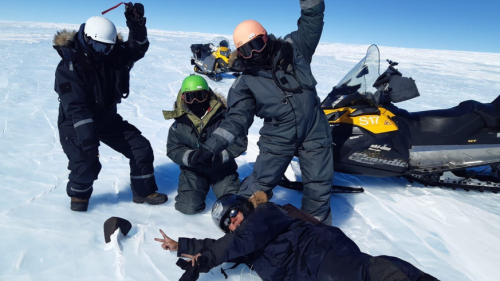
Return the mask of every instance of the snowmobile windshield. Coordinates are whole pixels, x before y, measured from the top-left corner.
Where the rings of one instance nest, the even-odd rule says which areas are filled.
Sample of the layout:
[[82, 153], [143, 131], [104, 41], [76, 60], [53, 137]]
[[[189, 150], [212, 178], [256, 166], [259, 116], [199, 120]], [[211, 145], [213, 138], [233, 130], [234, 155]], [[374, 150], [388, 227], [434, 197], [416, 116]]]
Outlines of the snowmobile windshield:
[[230, 49], [231, 49], [230, 42], [227, 38], [221, 36], [217, 36], [219, 37], [216, 37], [210, 41], [211, 44], [217, 47], [224, 47]]
[[349, 71], [347, 75], [334, 87], [332, 91], [325, 99], [322, 103], [322, 107], [327, 108], [333, 107], [338, 101], [340, 99], [347, 95], [358, 93], [364, 96], [373, 95], [377, 89], [372, 86], [376, 80], [380, 75], [380, 56], [378, 47], [375, 45], [371, 45], [368, 49], [365, 57]]

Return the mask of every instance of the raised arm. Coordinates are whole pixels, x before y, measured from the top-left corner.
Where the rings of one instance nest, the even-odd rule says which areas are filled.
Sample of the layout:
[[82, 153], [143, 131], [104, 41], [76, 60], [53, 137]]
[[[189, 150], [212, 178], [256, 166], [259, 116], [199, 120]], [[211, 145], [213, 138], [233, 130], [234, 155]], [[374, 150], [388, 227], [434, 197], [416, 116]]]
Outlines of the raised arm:
[[323, 22], [325, 6], [324, 0], [300, 0], [301, 16], [298, 21], [298, 30], [293, 32], [285, 37], [285, 40], [295, 44], [302, 53], [308, 62], [311, 63], [313, 55], [320, 40], [323, 29], [324, 21]]
[[128, 40], [124, 46], [127, 50], [130, 56], [130, 59], [134, 62], [138, 61], [139, 59], [143, 58], [149, 47], [149, 42], [147, 37], [146, 18], [144, 15], [144, 6], [140, 3], [127, 3], [126, 6], [125, 16], [127, 21], [126, 22], [129, 29], [129, 35]]

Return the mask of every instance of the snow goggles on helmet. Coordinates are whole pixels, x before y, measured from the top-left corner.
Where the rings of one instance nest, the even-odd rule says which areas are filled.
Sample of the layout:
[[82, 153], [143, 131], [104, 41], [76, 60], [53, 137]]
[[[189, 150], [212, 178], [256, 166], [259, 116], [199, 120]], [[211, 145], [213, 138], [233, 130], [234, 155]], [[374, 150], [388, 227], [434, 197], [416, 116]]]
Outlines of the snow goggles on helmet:
[[241, 46], [237, 49], [239, 54], [245, 59], [248, 59], [252, 57], [252, 53], [255, 52], [259, 53], [263, 51], [267, 44], [267, 36], [260, 36], [252, 40]]
[[90, 37], [87, 37], [87, 43], [96, 53], [100, 53], [106, 55], [108, 55], [113, 49], [114, 45], [112, 44], [103, 43], [95, 40]]
[[228, 217], [224, 222], [224, 224], [227, 228], [231, 223], [231, 218], [233, 218], [237, 216], [239, 212], [239, 209], [233, 209], [229, 211], [229, 213]]
[[187, 104], [191, 104], [195, 101], [198, 101], [199, 103], [203, 102], [207, 100], [209, 96], [209, 92], [205, 90], [200, 90], [202, 91], [187, 92], [183, 93], [183, 99]]

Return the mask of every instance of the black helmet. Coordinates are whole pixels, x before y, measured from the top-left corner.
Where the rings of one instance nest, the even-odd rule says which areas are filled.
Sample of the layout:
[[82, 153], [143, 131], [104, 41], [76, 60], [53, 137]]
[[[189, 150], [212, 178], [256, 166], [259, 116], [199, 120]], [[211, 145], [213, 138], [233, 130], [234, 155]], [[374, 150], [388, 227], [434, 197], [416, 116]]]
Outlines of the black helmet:
[[227, 40], [223, 40], [221, 41], [220, 41], [219, 45], [220, 47], [224, 47], [228, 48], [229, 46], [229, 42]]
[[223, 232], [227, 233], [229, 232], [230, 218], [236, 216], [239, 210], [245, 216], [250, 213], [253, 209], [253, 205], [247, 199], [242, 196], [233, 194], [225, 194], [218, 199], [214, 204], [212, 210], [212, 217], [213, 221]]

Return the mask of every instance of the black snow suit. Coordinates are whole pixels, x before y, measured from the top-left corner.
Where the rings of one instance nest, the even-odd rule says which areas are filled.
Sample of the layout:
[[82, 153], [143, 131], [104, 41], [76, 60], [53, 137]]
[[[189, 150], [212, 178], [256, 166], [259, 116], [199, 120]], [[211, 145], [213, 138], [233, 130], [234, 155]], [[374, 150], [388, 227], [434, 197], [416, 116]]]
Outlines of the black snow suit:
[[206, 272], [224, 262], [244, 262], [253, 268], [260, 278], [266, 281], [274, 281], [283, 280], [290, 281], [337, 280], [362, 281], [393, 280], [410, 281], [437, 280], [431, 276], [424, 273], [412, 265], [398, 258], [387, 256], [380, 256], [374, 257], [361, 252], [355, 243], [342, 232], [339, 228], [322, 224], [314, 224], [289, 217], [283, 208], [273, 203], [265, 201], [257, 205], [256, 209], [244, 218], [243, 222], [236, 229], [233, 233], [229, 233], [218, 239], [202, 239], [180, 238], [178, 242], [178, 256], [185, 254], [195, 255], [200, 253], [198, 268], [198, 272]]
[[136, 61], [143, 58], [149, 46], [149, 41], [139, 43], [134, 38], [133, 32], [129, 32], [129, 41], [123, 42], [120, 34], [112, 51], [101, 61], [94, 59], [89, 48], [84, 42], [84, 23], [78, 31], [69, 32], [65, 30], [58, 32], [54, 38], [54, 47], [62, 58], [55, 71], [55, 90], [58, 94], [60, 102], [58, 124], [61, 145], [69, 160], [68, 168], [70, 172], [67, 193], [70, 197], [89, 199], [93, 190], [93, 183], [98, 177], [101, 167], [98, 157], [98, 146], [103, 142], [129, 159], [131, 185], [134, 196], [144, 197], [158, 190], [155, 180], [153, 162], [154, 158], [152, 149], [149, 142], [136, 127], [123, 120], [117, 112], [117, 104], [129, 94], [129, 85], [130, 71]]
[[234, 159], [246, 151], [247, 147], [247, 136], [239, 136], [231, 146], [219, 153], [217, 162], [209, 166], [192, 166], [188, 163], [189, 155], [197, 150], [200, 142], [204, 142], [217, 128], [224, 118], [224, 114], [227, 106], [224, 97], [211, 93], [209, 110], [200, 118], [190, 110], [182, 98], [180, 90], [173, 111], [163, 111], [166, 121], [175, 117], [175, 121], [170, 128], [167, 141], [167, 156], [174, 162], [180, 166], [180, 171], [178, 190], [178, 194], [175, 198], [175, 208], [185, 214], [194, 214], [202, 211], [206, 208], [205, 199], [211, 185], [217, 198], [228, 193], [237, 193], [241, 184], [237, 171], [238, 167]]
[[[312, 74], [310, 64], [322, 32], [325, 5], [323, 0], [300, 0], [301, 16], [298, 22], [298, 30], [291, 33], [282, 40], [270, 35], [270, 40], [278, 40], [284, 45], [289, 43], [293, 51], [293, 71], [280, 71], [275, 72], [271, 69], [259, 68], [244, 68], [242, 73], [233, 84], [228, 95], [228, 110], [225, 120], [203, 146], [216, 154], [232, 143], [236, 136], [242, 133], [246, 134], [253, 121], [254, 115], [264, 119], [264, 124], [260, 131], [259, 147], [260, 153], [256, 160], [252, 174], [244, 181], [239, 193], [248, 198], [257, 190], [271, 191], [282, 177], [294, 155], [298, 156], [304, 185], [302, 204], [302, 209], [324, 223], [331, 224], [330, 204], [331, 188], [333, 177], [333, 156], [331, 134], [326, 116], [320, 107], [320, 102], [315, 87], [317, 83]], [[277, 64], [282, 56], [283, 47], [273, 56], [273, 65]], [[293, 89], [300, 86], [300, 90], [295, 92], [283, 90], [277, 83], [284, 88]]]

